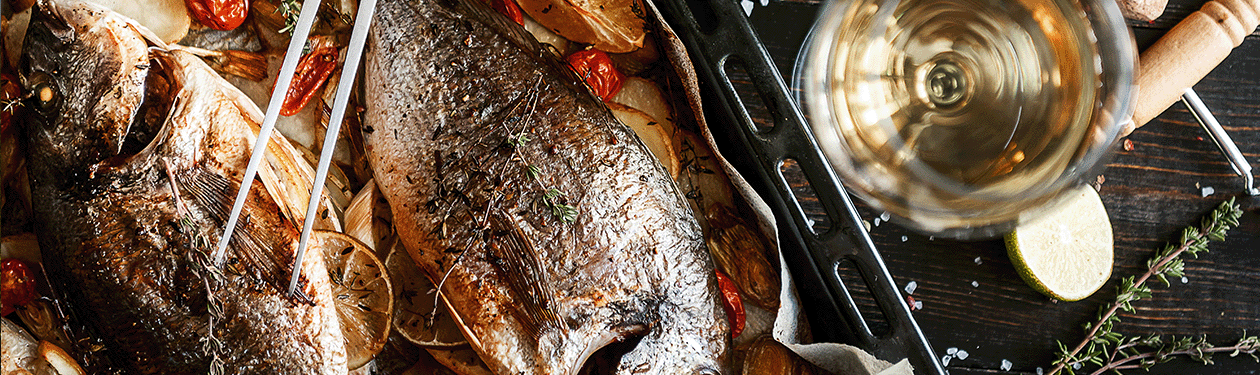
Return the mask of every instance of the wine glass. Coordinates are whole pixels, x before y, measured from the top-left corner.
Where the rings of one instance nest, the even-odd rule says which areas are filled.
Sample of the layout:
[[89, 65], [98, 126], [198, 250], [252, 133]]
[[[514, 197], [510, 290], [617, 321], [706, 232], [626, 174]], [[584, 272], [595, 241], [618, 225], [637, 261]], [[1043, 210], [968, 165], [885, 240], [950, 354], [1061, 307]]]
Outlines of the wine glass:
[[849, 190], [872, 205], [897, 215], [902, 223], [926, 233], [964, 239], [998, 236], [1052, 208], [1067, 191], [1095, 178], [1131, 115], [1136, 46], [1114, 0], [831, 0], [824, 7], [798, 59], [795, 81], [816, 142]]

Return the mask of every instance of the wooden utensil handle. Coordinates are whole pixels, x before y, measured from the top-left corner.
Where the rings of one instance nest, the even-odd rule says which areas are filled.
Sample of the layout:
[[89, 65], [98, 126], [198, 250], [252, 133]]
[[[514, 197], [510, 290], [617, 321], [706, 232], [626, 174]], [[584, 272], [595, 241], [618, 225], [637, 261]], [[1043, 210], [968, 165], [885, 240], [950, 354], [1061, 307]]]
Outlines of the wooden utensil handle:
[[1127, 18], [1142, 21], [1153, 21], [1163, 14], [1169, 0], [1119, 0], [1118, 2], [1123, 16]]
[[1228, 56], [1231, 50], [1241, 44], [1244, 38], [1255, 30], [1260, 22], [1260, 0], [1218, 0], [1208, 2], [1198, 11], [1191, 14], [1140, 55], [1136, 83], [1138, 92], [1135, 103], [1134, 125], [1139, 127], [1157, 116], [1179, 99], [1184, 89], [1193, 86]]

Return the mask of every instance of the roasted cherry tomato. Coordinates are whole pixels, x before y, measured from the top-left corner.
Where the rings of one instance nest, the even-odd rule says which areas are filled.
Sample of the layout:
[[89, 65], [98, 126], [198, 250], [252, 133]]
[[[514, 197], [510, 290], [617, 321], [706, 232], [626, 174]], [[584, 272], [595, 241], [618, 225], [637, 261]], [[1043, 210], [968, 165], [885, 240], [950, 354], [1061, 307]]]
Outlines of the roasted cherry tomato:
[[16, 307], [25, 305], [37, 298], [36, 283], [34, 276], [26, 262], [16, 259], [4, 259], [0, 264], [0, 311], [0, 316], [8, 315], [14, 311]]
[[218, 30], [233, 30], [243, 23], [249, 12], [249, 0], [185, 0], [186, 6], [191, 16], [205, 26]]
[[11, 124], [11, 118], [16, 112], [18, 108], [17, 101], [21, 94], [21, 87], [16, 78], [11, 75], [7, 74], [0, 74], [0, 133], [5, 133]]
[[746, 317], [738, 287], [729, 277], [722, 272], [715, 270], [719, 286], [723, 299], [723, 306], [727, 314], [730, 324], [732, 337], [738, 337], [742, 332], [745, 326]]
[[300, 59], [295, 71], [294, 76], [281, 107], [280, 115], [289, 116], [299, 113], [316, 94], [318, 90], [331, 75], [336, 66], [337, 48], [333, 46], [315, 48]]
[[568, 64], [592, 89], [603, 101], [607, 102], [622, 89], [624, 77], [614, 66], [608, 54], [602, 51], [591, 49], [572, 53], [567, 59]]
[[515, 0], [490, 0], [490, 5], [497, 11], [517, 23], [523, 26], [523, 14], [521, 9]]

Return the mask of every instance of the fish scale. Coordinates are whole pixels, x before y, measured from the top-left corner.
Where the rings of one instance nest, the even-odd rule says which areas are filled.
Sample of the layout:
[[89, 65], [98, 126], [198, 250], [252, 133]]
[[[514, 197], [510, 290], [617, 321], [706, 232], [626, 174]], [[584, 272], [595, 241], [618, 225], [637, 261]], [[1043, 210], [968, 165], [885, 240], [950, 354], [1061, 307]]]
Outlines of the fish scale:
[[368, 40], [365, 73], [365, 142], [376, 182], [391, 205], [400, 239], [423, 272], [439, 286], [480, 358], [498, 374], [576, 374], [593, 352], [611, 343], [640, 338], [618, 361], [616, 372], [657, 374], [724, 373], [730, 334], [719, 300], [713, 268], [696, 220], [669, 175], [629, 127], [621, 124], [575, 75], [520, 28], [476, 0], [385, 0], [379, 4]]

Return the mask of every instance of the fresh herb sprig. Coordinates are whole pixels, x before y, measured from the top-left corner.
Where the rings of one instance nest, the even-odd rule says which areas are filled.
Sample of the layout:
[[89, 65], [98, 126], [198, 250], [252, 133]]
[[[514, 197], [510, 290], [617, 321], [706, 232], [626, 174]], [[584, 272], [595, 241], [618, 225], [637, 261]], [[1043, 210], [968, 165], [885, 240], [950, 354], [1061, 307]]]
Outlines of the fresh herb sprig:
[[216, 334], [215, 329], [219, 322], [224, 320], [225, 316], [222, 302], [215, 296], [215, 291], [224, 280], [222, 269], [213, 264], [210, 258], [212, 242], [198, 227], [180, 196], [175, 171], [169, 159], [163, 158], [162, 162], [168, 177], [177, 217], [177, 231], [186, 236], [190, 247], [187, 252], [188, 260], [195, 265], [194, 272], [201, 275], [206, 292], [208, 321], [205, 336], [200, 339], [203, 353], [210, 358], [210, 366], [208, 371], [209, 375], [221, 375], [226, 373], [225, 362], [220, 355], [225, 346]]
[[300, 0], [278, 0], [281, 1], [275, 12], [280, 12], [284, 18], [285, 22], [285, 26], [278, 30], [278, 33], [285, 34], [292, 34], [297, 25], [302, 4]]
[[1159, 335], [1141, 336], [1126, 338], [1123, 343], [1116, 345], [1107, 356], [1104, 364], [1101, 357], [1089, 362], [1101, 367], [1090, 374], [1097, 375], [1110, 371], [1118, 373], [1122, 370], [1142, 369], [1147, 371], [1156, 364], [1169, 361], [1178, 356], [1185, 356], [1205, 364], [1212, 364], [1213, 354], [1229, 352], [1231, 357], [1246, 353], [1254, 359], [1260, 360], [1256, 353], [1260, 348], [1260, 336], [1246, 336], [1245, 331], [1243, 337], [1234, 345], [1223, 347], [1217, 347], [1207, 341], [1206, 336], [1195, 339], [1191, 337], [1172, 337], [1166, 341]]
[[1216, 347], [1206, 342], [1206, 337], [1197, 340], [1187, 337], [1164, 340], [1161, 336], [1129, 337], [1114, 331], [1115, 325], [1120, 322], [1118, 311], [1135, 312], [1132, 302], [1152, 296], [1152, 291], [1146, 282], [1154, 278], [1167, 286], [1171, 285], [1167, 277], [1184, 277], [1184, 263], [1180, 256], [1185, 253], [1197, 257], [1199, 253], [1208, 251], [1208, 242], [1224, 240], [1228, 230], [1236, 225], [1243, 212], [1232, 198], [1221, 204], [1196, 227], [1189, 227], [1184, 230], [1179, 242], [1166, 246], [1147, 262], [1147, 271], [1138, 278], [1130, 277], [1123, 279], [1114, 302], [1100, 308], [1096, 323], [1085, 324], [1086, 339], [1070, 350], [1059, 341], [1060, 352], [1050, 375], [1057, 374], [1065, 370], [1072, 375], [1084, 364], [1092, 364], [1101, 367], [1091, 374], [1139, 368], [1147, 368], [1181, 354], [1210, 365], [1212, 353], [1232, 352], [1231, 357], [1243, 353], [1253, 355], [1260, 346], [1260, 338], [1244, 336], [1237, 344], [1225, 347]]
[[530, 162], [527, 155], [521, 152], [521, 148], [533, 140], [527, 133], [525, 129], [528, 125], [526, 119], [531, 118], [536, 107], [538, 98], [537, 93], [541, 79], [536, 85], [529, 100], [523, 104], [529, 107], [524, 117], [516, 117], [508, 122], [518, 122], [521, 126], [521, 130], [515, 132], [505, 123], [499, 123], [508, 133], [506, 142], [511, 148], [515, 159], [523, 165], [526, 174], [542, 193], [541, 202], [552, 214], [555, 218], [563, 223], [573, 223], [579, 214], [577, 208], [568, 204], [564, 198], [567, 194], [554, 187], [549, 185], [544, 181], [541, 169], [536, 165]]

